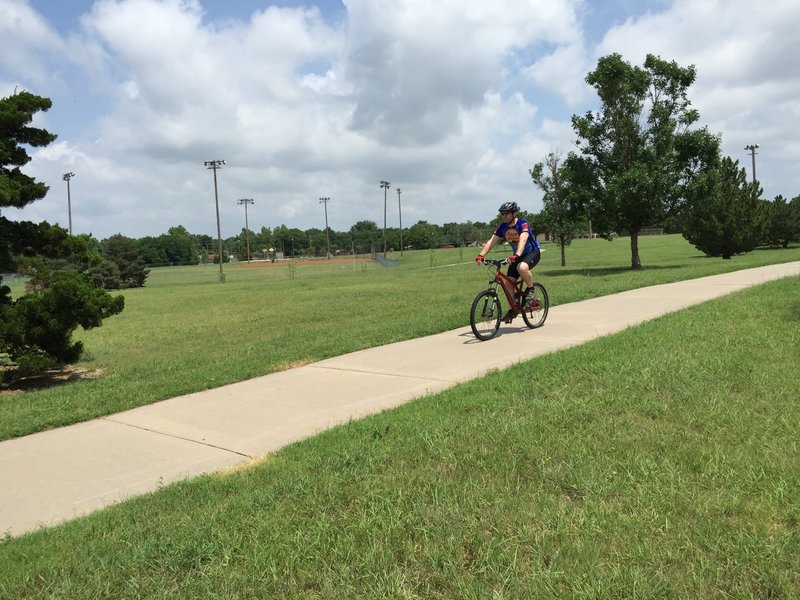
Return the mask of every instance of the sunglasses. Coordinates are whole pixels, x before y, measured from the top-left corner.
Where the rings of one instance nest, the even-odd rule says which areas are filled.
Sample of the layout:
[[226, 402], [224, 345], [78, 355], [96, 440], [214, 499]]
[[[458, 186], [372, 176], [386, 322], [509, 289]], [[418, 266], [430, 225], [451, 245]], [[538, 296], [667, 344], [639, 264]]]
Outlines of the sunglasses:
[[510, 211], [500, 211], [499, 214], [502, 215], [507, 215], [511, 214]]

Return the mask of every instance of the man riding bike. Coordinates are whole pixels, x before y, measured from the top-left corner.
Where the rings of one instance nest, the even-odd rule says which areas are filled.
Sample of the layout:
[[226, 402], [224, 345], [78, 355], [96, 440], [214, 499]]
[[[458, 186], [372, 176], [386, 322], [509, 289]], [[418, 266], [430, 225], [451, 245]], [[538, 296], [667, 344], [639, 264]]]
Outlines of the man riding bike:
[[[509, 264], [507, 275], [515, 279], [520, 277], [529, 288], [533, 282], [531, 270], [539, 261], [541, 256], [540, 247], [531, 232], [529, 223], [525, 220], [517, 218], [518, 206], [516, 202], [504, 202], [498, 210], [502, 221], [475, 259], [478, 264], [482, 264], [485, 256], [502, 240], [506, 240], [511, 245], [512, 253], [508, 258]], [[505, 323], [510, 323], [517, 314], [510, 309], [503, 319]]]

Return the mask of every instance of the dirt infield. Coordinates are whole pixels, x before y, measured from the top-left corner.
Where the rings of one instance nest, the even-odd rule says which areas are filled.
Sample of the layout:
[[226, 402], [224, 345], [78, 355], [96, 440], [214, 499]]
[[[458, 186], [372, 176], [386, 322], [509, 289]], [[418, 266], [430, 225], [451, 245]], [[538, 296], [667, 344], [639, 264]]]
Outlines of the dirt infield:
[[362, 257], [336, 257], [329, 259], [322, 258], [314, 259], [305, 258], [295, 259], [281, 259], [274, 262], [267, 260], [254, 260], [250, 262], [240, 262], [232, 264], [232, 268], [258, 268], [281, 267], [285, 266], [290, 263], [301, 266], [306, 265], [315, 265], [319, 266], [357, 263], [372, 262], [374, 259]]

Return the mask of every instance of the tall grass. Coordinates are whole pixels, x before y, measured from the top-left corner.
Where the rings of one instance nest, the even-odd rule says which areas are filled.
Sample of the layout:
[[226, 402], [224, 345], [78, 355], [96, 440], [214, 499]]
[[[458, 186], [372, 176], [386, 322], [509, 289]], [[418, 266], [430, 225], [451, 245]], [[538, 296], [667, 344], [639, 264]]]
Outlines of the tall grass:
[[[218, 284], [218, 267], [213, 265], [153, 269], [144, 288], [125, 291], [126, 309], [97, 329], [76, 333], [87, 349], [82, 366], [102, 372], [98, 379], [9, 396], [0, 396], [0, 440], [109, 414], [171, 397], [239, 381], [340, 354], [431, 334], [466, 325], [471, 298], [487, 283], [487, 272], [473, 263], [475, 248], [431, 250], [404, 253], [399, 267], [386, 268], [374, 263], [320, 261], [311, 265], [297, 263], [292, 274], [284, 263], [267, 266], [226, 265], [226, 284]], [[800, 247], [787, 250], [761, 250], [726, 261], [705, 258], [678, 235], [640, 238], [643, 271], [630, 272], [628, 240], [578, 240], [567, 250], [568, 267], [561, 269], [558, 248], [549, 244], [535, 273], [548, 289], [554, 305], [640, 287], [777, 262], [800, 260]]]
[[794, 277], [737, 293], [569, 350], [541, 357], [290, 446], [251, 467], [188, 480], [88, 517], [0, 544], [0, 598], [31, 598], [796, 598], [800, 595], [800, 457], [797, 358], [800, 354], [800, 278]]

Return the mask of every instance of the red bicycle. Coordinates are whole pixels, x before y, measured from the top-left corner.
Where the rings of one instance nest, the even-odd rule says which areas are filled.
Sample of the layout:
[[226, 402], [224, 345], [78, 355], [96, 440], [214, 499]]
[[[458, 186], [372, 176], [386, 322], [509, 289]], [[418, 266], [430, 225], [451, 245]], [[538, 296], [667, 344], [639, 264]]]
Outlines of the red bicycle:
[[473, 333], [480, 340], [488, 340], [494, 337], [499, 329], [502, 311], [497, 286], [502, 288], [509, 306], [509, 310], [503, 321], [509, 323], [517, 316], [521, 314], [526, 325], [530, 328], [538, 328], [544, 324], [549, 308], [549, 298], [546, 290], [542, 284], [535, 282], [524, 292], [522, 279], [516, 280], [503, 273], [500, 267], [509, 263], [505, 260], [484, 259], [483, 263], [495, 270], [493, 276], [490, 280], [487, 289], [482, 291], [475, 297], [470, 310], [470, 322]]

